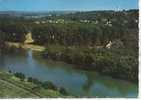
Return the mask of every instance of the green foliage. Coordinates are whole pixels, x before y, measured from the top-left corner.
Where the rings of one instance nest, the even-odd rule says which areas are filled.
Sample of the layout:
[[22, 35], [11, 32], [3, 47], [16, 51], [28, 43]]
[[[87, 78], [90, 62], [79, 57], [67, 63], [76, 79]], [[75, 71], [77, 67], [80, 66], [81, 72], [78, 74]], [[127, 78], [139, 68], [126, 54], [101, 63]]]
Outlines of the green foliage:
[[0, 31], [0, 54], [5, 47], [5, 33]]
[[30, 77], [28, 77], [27, 81], [30, 82], [35, 83], [33, 84], [41, 85], [43, 83], [37, 79]]
[[126, 52], [125, 48], [124, 50], [120, 49], [115, 49], [117, 50], [105, 50], [105, 52], [101, 52], [101, 54], [99, 55], [97, 55], [96, 60], [96, 66], [95, 70], [96, 69], [100, 72], [104, 74], [108, 74], [112, 76], [117, 78], [126, 79], [132, 81], [137, 82], [138, 78], [138, 59], [134, 56], [127, 52]]
[[66, 89], [61, 87], [59, 90], [60, 93], [64, 95], [68, 95], [67, 91], [66, 90]]
[[12, 71], [10, 70], [7, 72], [12, 73]]
[[23, 81], [25, 79], [25, 75], [21, 73], [15, 73], [14, 75], [19, 78]]
[[57, 88], [52, 82], [48, 81], [44, 82], [43, 81], [42, 86], [43, 88], [48, 89], [57, 90]]
[[[138, 47], [137, 43], [138, 37], [138, 10], [130, 10], [128, 11], [117, 12], [113, 11], [107, 11], [87, 12], [80, 12], [72, 14], [69, 14], [57, 16], [48, 17], [35, 19], [11, 18], [10, 17], [6, 18], [0, 17], [0, 31], [4, 32], [6, 34], [5, 39], [7, 41], [14, 41], [23, 42], [25, 39], [25, 35], [28, 31], [32, 31], [33, 38], [35, 41], [35, 43], [48, 45], [53, 44], [57, 44], [69, 46], [75, 45], [78, 46], [83, 45], [87, 46], [106, 45], [108, 41], [112, 40], [119, 39], [123, 42], [125, 46], [129, 48], [132, 47]], [[61, 19], [66, 20], [62, 23], [50, 23], [46, 21], [50, 20], [55, 21]], [[43, 24], [35, 24], [36, 21], [40, 22], [44, 21], [47, 23]], [[90, 22], [81, 22], [81, 20], [85, 21], [85, 20]], [[131, 41], [133, 42], [128, 42]]]
[[[27, 80], [29, 81], [27, 82], [31, 82], [38, 85], [40, 87], [42, 87], [46, 89], [57, 90], [57, 87], [51, 82], [50, 81], [42, 82], [37, 79], [30, 77], [29, 76]], [[36, 89], [36, 88], [35, 87], [35, 89]]]
[[28, 77], [27, 81], [29, 82], [33, 82], [33, 78], [32, 77]]
[[[103, 74], [107, 74], [117, 78], [128, 79], [126, 80], [137, 81], [138, 79], [138, 60], [136, 57], [137, 53], [136, 52], [136, 56], [131, 49], [131, 51], [124, 48], [118, 49], [112, 48], [114, 49], [109, 49], [103, 48], [99, 49], [93, 48], [89, 49], [91, 48], [75, 47], [64, 47], [60, 46], [61, 49], [55, 49], [55, 51], [53, 51], [53, 48], [56, 46], [49, 46], [48, 48], [43, 54], [45, 58], [56, 60], [62, 60], [68, 63], [73, 64], [80, 65], [82, 69], [95, 70], [96, 70]], [[62, 50], [63, 49], [65, 50]]]

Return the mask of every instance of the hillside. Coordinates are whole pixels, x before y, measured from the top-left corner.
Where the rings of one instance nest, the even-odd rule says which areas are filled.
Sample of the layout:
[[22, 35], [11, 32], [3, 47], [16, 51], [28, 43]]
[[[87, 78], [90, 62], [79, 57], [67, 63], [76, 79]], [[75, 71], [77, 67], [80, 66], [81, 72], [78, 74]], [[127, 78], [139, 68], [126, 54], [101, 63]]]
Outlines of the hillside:
[[24, 98], [22, 97], [27, 98], [40, 98], [55, 97], [62, 97], [64, 96], [57, 91], [51, 90], [49, 89], [39, 88], [38, 85], [27, 81], [27, 80], [22, 81], [18, 78], [16, 77], [12, 74], [4, 71], [0, 71], [0, 97], [3, 98]]

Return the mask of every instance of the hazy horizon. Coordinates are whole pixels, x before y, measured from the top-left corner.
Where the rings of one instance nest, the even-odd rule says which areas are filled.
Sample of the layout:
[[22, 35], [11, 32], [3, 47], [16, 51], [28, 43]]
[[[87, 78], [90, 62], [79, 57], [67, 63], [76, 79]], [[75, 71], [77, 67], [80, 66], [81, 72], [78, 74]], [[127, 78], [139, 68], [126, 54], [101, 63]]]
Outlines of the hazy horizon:
[[[0, 12], [36, 12], [34, 13], [39, 12], [85, 12], [98, 11], [118, 11], [116, 10], [110, 10], [106, 9], [108, 10], [52, 10], [38, 11], [31, 11], [17, 10], [0, 10]], [[122, 9], [118, 10], [121, 11], [126, 10], [124, 11], [133, 10], [140, 10], [138, 8], [136, 9]]]

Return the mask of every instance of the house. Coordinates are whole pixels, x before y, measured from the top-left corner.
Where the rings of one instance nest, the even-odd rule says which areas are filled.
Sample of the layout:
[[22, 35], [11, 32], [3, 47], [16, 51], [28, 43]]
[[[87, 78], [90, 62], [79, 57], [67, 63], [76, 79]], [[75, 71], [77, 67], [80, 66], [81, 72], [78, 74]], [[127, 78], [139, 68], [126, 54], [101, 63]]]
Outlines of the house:
[[110, 40], [109, 42], [106, 46], [106, 48], [110, 49], [112, 45], [112, 42]]

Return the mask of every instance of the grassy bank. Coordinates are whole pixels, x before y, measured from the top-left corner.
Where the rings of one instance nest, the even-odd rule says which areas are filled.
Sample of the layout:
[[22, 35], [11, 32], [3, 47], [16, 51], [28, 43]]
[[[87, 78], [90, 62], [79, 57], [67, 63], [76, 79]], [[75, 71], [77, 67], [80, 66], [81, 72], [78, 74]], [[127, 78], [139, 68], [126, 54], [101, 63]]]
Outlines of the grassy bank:
[[2, 71], [0, 71], [0, 97], [3, 98], [23, 98], [21, 97], [28, 98], [40, 98], [55, 97], [66, 97], [57, 90], [47, 89], [46, 89], [32, 82], [30, 82], [26, 79], [22, 80], [14, 75], [14, 74]]

